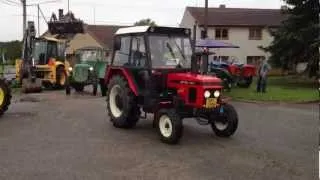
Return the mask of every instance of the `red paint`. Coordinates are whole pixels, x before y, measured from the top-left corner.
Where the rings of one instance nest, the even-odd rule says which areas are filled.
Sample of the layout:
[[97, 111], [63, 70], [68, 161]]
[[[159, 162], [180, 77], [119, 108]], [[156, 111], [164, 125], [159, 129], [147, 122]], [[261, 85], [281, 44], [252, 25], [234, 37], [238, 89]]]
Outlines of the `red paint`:
[[[204, 101], [204, 91], [207, 89], [213, 90], [217, 90], [221, 91], [223, 87], [221, 84], [221, 79], [211, 76], [197, 74], [187, 73], [169, 73], [168, 75], [167, 82], [168, 88], [172, 88], [177, 89], [178, 96], [185, 101], [184, 104], [187, 105], [199, 108], [202, 108], [205, 102]], [[190, 87], [196, 88], [197, 92], [196, 96], [197, 98], [195, 102], [190, 102], [188, 101], [189, 97], [189, 88], [192, 88]], [[177, 81], [184, 81], [193, 82], [196, 84], [185, 84], [177, 83]], [[205, 85], [208, 84], [209, 82], [209, 85]]]
[[242, 76], [247, 77], [256, 76], [256, 67], [253, 65], [246, 64], [248, 65], [244, 65], [242, 68]]
[[137, 88], [134, 82], [133, 81], [132, 76], [128, 70], [124, 68], [117, 67], [113, 67], [109, 66], [106, 71], [104, 81], [106, 86], [108, 83], [112, 76], [117, 75], [122, 75], [127, 81], [130, 88], [135, 95], [138, 96], [138, 93]]

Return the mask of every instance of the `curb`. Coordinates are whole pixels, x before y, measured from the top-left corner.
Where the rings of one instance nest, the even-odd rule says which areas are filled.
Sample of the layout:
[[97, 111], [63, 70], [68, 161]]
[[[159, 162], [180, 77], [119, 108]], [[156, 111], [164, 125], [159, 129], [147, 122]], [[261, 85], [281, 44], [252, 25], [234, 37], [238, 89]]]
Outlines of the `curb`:
[[291, 102], [279, 101], [261, 101], [249, 100], [241, 99], [227, 98], [230, 100], [232, 99], [233, 101], [240, 102], [256, 104], [286, 104], [290, 105], [291, 103], [291, 105], [300, 104], [300, 105], [305, 104], [319, 104], [320, 106], [320, 100], [306, 101]]

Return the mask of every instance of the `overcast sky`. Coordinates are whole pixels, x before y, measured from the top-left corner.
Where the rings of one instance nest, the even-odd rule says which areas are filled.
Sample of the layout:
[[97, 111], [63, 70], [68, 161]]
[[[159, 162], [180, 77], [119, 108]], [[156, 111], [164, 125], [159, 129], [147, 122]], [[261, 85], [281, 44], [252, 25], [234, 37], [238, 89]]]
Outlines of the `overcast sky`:
[[[129, 0], [109, 0], [105, 1], [99, 0], [70, 0], [70, 10], [75, 13], [76, 18], [80, 18], [89, 24], [130, 25], [139, 20], [148, 17], [154, 20], [158, 25], [177, 26], [180, 22], [186, 6], [204, 6], [205, 0], [141, 0], [137, 1]], [[22, 7], [20, 4], [20, 0], [0, 0], [0, 10], [1, 14], [0, 19], [1, 28], [0, 32], [0, 41], [17, 40], [22, 38]], [[282, 0], [209, 0], [209, 7], [217, 7], [221, 4], [225, 4], [227, 7], [242, 8], [280, 8], [283, 3]], [[62, 7], [65, 11], [67, 10], [68, 0], [26, 0], [28, 5], [39, 3], [40, 1], [40, 7], [48, 20], [53, 12], [58, 13], [58, 9]], [[27, 6], [27, 12], [28, 16], [27, 19], [35, 21], [37, 28], [37, 10], [36, 6]], [[42, 16], [40, 19], [40, 33], [43, 33], [47, 28], [46, 24]], [[49, 1], [56, 1], [53, 3], [43, 3]]]

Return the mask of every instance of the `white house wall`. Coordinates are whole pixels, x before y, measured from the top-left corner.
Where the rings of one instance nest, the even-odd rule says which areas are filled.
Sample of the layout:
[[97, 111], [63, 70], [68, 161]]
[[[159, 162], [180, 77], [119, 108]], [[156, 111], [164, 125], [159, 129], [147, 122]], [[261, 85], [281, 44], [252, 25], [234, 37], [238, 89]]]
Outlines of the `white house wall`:
[[[234, 57], [243, 63], [247, 63], [247, 56], [265, 56], [267, 60], [268, 59], [270, 55], [259, 49], [258, 46], [267, 46], [271, 43], [273, 38], [272, 37], [267, 30], [268, 29], [263, 29], [262, 34], [262, 40], [249, 40], [249, 28], [233, 27], [229, 29], [229, 40], [222, 40], [220, 41], [231, 43], [235, 45], [240, 46], [240, 48], [224, 49], [225, 48], [217, 49], [213, 49], [218, 55], [225, 56]], [[208, 34], [209, 38], [214, 39], [215, 37], [215, 29], [213, 28], [209, 28], [208, 30]], [[200, 37], [199, 35], [198, 38]]]
[[[193, 38], [193, 27], [195, 23], [195, 19], [194, 18], [190, 13], [189, 11], [185, 11], [182, 19], [180, 25], [180, 27], [184, 28], [188, 28], [191, 29], [191, 38]], [[198, 26], [197, 27], [196, 31], [197, 33], [197, 39], [199, 39], [200, 35], [200, 30]]]

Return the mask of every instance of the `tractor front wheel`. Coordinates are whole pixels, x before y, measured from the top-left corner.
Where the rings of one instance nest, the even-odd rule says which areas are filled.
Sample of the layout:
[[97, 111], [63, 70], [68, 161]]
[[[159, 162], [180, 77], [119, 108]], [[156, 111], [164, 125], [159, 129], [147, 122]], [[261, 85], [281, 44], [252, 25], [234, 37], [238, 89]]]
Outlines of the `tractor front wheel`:
[[99, 82], [101, 92], [102, 96], [106, 96], [106, 87], [104, 81], [104, 79], [100, 79]]
[[73, 83], [73, 87], [76, 91], [77, 92], [83, 92], [84, 88], [84, 85], [79, 83], [75, 83], [74, 85]]
[[156, 113], [155, 124], [157, 127], [159, 136], [161, 141], [168, 144], [178, 144], [183, 134], [183, 124], [182, 119], [177, 112], [173, 109], [163, 109], [161, 110], [160, 110]]
[[127, 82], [122, 76], [116, 75], [111, 78], [111, 79], [108, 85], [107, 98], [107, 108], [110, 119], [113, 123], [114, 126], [118, 128], [131, 128], [135, 126], [139, 119], [141, 114], [140, 109], [137, 104], [136, 102], [136, 98], [135, 96], [129, 87]]
[[212, 128], [216, 135], [220, 137], [229, 137], [234, 134], [237, 129], [238, 125], [238, 115], [235, 109], [232, 105], [228, 104], [221, 105], [219, 115], [215, 114], [214, 114], [209, 118], [212, 118], [211, 125]]
[[4, 114], [4, 112], [8, 110], [9, 105], [11, 104], [11, 100], [12, 96], [11, 94], [11, 90], [9, 86], [5, 80], [4, 79], [0, 79], [0, 116]]
[[96, 96], [97, 95], [98, 85], [98, 80], [96, 77], [93, 81], [93, 85], [92, 83], [93, 89], [93, 96]]

